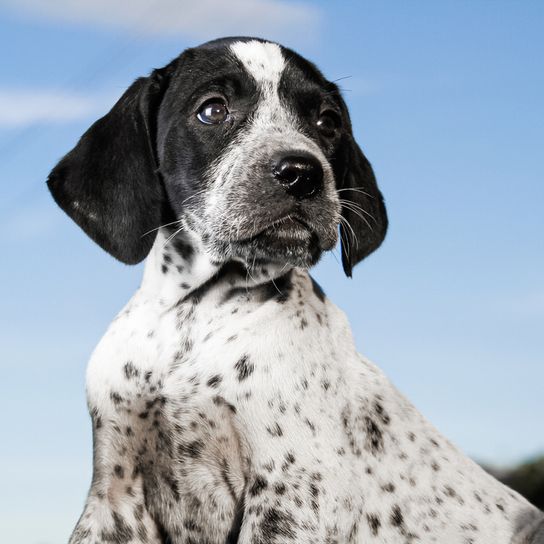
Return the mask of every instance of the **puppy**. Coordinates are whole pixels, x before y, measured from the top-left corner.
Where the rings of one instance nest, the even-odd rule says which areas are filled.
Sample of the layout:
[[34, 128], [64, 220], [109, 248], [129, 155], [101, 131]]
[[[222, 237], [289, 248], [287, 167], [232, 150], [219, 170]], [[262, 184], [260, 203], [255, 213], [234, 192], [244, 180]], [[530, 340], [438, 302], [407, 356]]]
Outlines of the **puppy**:
[[92, 356], [87, 373], [87, 392], [94, 437], [94, 474], [84, 511], [69, 542], [73, 544], [139, 544], [408, 543], [495, 544], [544, 542], [543, 515], [518, 495], [492, 478], [441, 436], [389, 382], [379, 369], [356, 353], [346, 317], [331, 303], [306, 271], [341, 239], [343, 271], [350, 277], [353, 267], [382, 243], [387, 227], [386, 211], [370, 165], [354, 140], [347, 109], [338, 90], [311, 63], [276, 43], [250, 38], [221, 39], [187, 50], [165, 67], [135, 82], [107, 115], [95, 123], [53, 170], [47, 183], [56, 201], [92, 239], [121, 262], [135, 264], [147, 257], [142, 285], [105, 334]]

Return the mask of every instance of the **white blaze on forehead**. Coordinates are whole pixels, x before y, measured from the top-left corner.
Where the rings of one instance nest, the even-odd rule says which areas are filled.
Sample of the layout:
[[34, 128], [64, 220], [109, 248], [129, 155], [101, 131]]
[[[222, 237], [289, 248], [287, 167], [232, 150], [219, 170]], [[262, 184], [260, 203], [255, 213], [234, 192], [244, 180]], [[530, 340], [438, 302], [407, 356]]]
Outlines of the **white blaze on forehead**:
[[237, 42], [231, 45], [230, 49], [243, 64], [245, 68], [253, 77], [257, 83], [272, 83], [278, 85], [282, 73], [285, 66], [285, 60], [282, 54], [280, 46], [274, 43], [265, 43], [254, 40], [247, 42]]

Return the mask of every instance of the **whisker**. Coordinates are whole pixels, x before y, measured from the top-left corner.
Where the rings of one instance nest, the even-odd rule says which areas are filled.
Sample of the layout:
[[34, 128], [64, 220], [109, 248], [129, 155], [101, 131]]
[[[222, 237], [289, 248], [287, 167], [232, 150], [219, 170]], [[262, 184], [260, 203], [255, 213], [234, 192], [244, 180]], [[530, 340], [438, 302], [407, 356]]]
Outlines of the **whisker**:
[[349, 75], [347, 76], [343, 76], [332, 81], [334, 83], [338, 82], [343, 80], [352, 78], [354, 76]]
[[351, 191], [358, 192], [367, 196], [370, 198], [375, 199], [375, 197], [367, 192], [359, 188], [342, 188], [337, 190], [338, 193], [345, 191]]
[[175, 231], [172, 235], [167, 238], [163, 245], [163, 250], [167, 245], [167, 244], [183, 230], [184, 227], [183, 224], [180, 228]]
[[349, 210], [356, 215], [367, 225], [371, 232], [373, 232], [373, 228], [372, 227], [366, 218], [357, 211], [349, 208], [347, 209]]
[[174, 224], [180, 223], [183, 220], [179, 219], [178, 220], [162, 225], [159, 226], [148, 231], [141, 235], [142, 238], [147, 235], [160, 229], [165, 227], [170, 226]]
[[351, 206], [355, 209], [359, 210], [360, 211], [369, 217], [376, 222], [376, 221], [373, 215], [362, 207], [362, 206], [350, 200], [340, 199], [339, 200], [340, 203], [347, 206]]
[[[172, 225], [178, 224], [182, 222], [182, 219], [177, 219], [177, 220], [161, 225], [146, 232], [141, 235], [142, 238], [148, 235], [161, 229]], [[208, 190], [206, 189], [202, 189], [191, 195], [182, 201], [181, 206], [185, 204], [191, 199], [202, 194]]]
[[[341, 216], [340, 221], [340, 222], [346, 226], [349, 230], [348, 232], [351, 232], [351, 236], [352, 235], [355, 242], [355, 245], [358, 249], [358, 239], [353, 228], [347, 219]], [[347, 243], [348, 247], [349, 249], [349, 243], [348, 245]]]
[[188, 201], [198, 196], [199, 196], [207, 191], [207, 189], [201, 189], [188, 197], [182, 201], [181, 206], [185, 205]]
[[[340, 235], [342, 244], [341, 244], [343, 249], [344, 247], [345, 251], [348, 255], [350, 251], [349, 234], [350, 233], [346, 232], [347, 226], [344, 228], [340, 228]], [[342, 221], [346, 221], [342, 219], [340, 222], [342, 226], [343, 225]]]
[[274, 280], [274, 278], [271, 278], [271, 281], [279, 295], [282, 296], [283, 294], [277, 286]]
[[347, 209], [362, 219], [372, 232], [373, 232], [373, 228], [372, 227], [365, 217], [359, 212], [361, 212], [367, 215], [376, 223], [377, 223], [375, 219], [372, 215], [361, 208], [359, 207], [355, 207], [354, 203], [349, 202], [345, 202], [341, 204]]
[[331, 250], [332, 257], [333, 256], [337, 263], [338, 264], [340, 265], [340, 261], [338, 259], [336, 247]]

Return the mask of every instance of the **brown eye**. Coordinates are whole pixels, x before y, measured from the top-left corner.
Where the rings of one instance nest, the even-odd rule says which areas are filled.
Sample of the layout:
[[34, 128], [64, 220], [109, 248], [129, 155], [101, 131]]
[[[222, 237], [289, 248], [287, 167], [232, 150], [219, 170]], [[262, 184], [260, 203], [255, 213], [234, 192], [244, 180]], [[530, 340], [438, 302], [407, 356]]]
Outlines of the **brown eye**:
[[317, 121], [317, 125], [318, 129], [323, 136], [327, 138], [331, 138], [335, 135], [337, 131], [341, 126], [341, 121], [339, 115], [335, 112], [331, 110], [326, 110], [321, 113]]
[[202, 105], [197, 113], [197, 117], [203, 124], [214, 125], [221, 124], [227, 120], [229, 116], [229, 112], [227, 106], [221, 99], [214, 98], [207, 101]]

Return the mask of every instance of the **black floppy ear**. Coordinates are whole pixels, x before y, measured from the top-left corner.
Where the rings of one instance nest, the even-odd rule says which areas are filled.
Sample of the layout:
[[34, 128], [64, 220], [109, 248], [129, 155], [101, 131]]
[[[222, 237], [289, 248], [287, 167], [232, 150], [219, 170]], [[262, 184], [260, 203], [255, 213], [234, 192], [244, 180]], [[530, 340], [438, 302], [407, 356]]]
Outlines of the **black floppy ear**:
[[340, 229], [343, 268], [346, 276], [351, 277], [353, 267], [380, 246], [384, 239], [387, 229], [388, 221], [383, 196], [378, 188], [372, 167], [355, 141], [351, 132], [351, 127], [344, 133], [343, 151], [343, 174], [338, 184], [339, 196], [341, 200], [342, 218]]
[[51, 172], [47, 182], [49, 189], [58, 205], [98, 244], [117, 259], [128, 264], [136, 264], [146, 257], [154, 241], [155, 233], [144, 235], [161, 224], [162, 205], [164, 201], [162, 184], [158, 175], [155, 154], [155, 115], [162, 95], [163, 77], [157, 71], [149, 77], [136, 80], [106, 115], [93, 124], [81, 138], [75, 148], [66, 155]]

